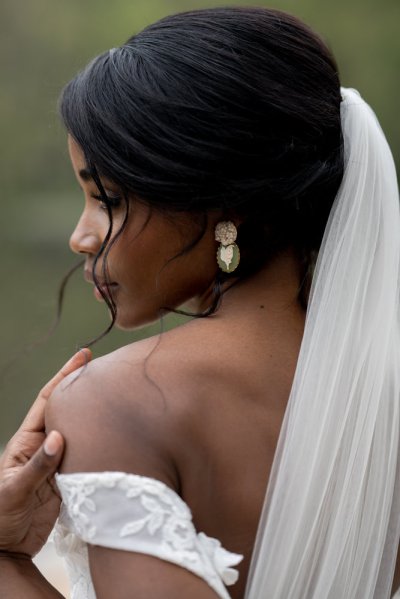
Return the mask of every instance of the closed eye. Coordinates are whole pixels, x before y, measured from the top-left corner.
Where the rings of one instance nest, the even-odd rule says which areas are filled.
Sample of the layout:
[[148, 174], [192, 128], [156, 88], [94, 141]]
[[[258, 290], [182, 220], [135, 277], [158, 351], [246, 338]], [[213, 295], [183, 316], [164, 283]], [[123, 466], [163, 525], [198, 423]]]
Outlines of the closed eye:
[[121, 196], [111, 195], [105, 195], [93, 194], [90, 196], [94, 199], [98, 200], [104, 207], [105, 208], [107, 208], [107, 206], [111, 208], [116, 208], [120, 205], [122, 200]]

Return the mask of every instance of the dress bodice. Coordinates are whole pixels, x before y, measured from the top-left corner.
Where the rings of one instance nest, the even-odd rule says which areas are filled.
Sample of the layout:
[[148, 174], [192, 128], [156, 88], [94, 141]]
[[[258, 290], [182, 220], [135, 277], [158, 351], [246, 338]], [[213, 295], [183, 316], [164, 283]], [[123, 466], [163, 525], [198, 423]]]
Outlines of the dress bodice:
[[234, 585], [239, 575], [233, 567], [241, 561], [243, 556], [226, 551], [219, 541], [195, 530], [190, 509], [177, 493], [160, 481], [142, 476], [117, 472], [93, 472], [56, 475], [57, 484], [63, 500], [60, 514], [53, 536], [58, 553], [65, 557], [71, 583], [71, 599], [95, 599], [95, 593], [90, 576], [87, 543], [110, 548], [148, 554], [171, 562], [189, 570], [206, 581], [222, 599], [230, 599], [225, 585]]

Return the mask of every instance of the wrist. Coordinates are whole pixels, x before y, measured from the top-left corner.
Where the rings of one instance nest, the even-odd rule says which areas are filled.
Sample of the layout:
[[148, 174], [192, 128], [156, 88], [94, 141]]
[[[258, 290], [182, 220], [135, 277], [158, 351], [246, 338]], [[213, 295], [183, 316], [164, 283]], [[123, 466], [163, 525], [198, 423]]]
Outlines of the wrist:
[[4, 578], [12, 575], [12, 573], [17, 574], [23, 572], [27, 575], [33, 565], [31, 557], [26, 554], [16, 552], [6, 551], [0, 550], [0, 587]]
[[0, 551], [0, 593], [1, 599], [63, 599], [62, 596], [43, 576], [32, 561], [30, 556], [23, 553], [4, 551]]
[[4, 550], [0, 550], [0, 558], [1, 560], [5, 560], [9, 559], [11, 561], [31, 561], [31, 556], [25, 553], [20, 552], [16, 552]]

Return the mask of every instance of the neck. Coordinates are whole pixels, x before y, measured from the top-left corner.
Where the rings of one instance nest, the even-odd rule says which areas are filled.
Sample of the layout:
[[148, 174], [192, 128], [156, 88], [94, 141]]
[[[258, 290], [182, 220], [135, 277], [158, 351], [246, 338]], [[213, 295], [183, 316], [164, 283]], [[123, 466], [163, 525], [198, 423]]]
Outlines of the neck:
[[[270, 314], [272, 309], [277, 309], [297, 304], [299, 308], [298, 296], [301, 283], [299, 261], [294, 251], [289, 249], [282, 252], [256, 273], [242, 280], [234, 277], [225, 283], [222, 288], [223, 294], [222, 305], [216, 314], [221, 316], [236, 310], [243, 311], [244, 306], [248, 309], [260, 309], [267, 308]], [[194, 311], [204, 311], [211, 305], [213, 298], [213, 287], [211, 284], [204, 294], [191, 302], [190, 308]]]

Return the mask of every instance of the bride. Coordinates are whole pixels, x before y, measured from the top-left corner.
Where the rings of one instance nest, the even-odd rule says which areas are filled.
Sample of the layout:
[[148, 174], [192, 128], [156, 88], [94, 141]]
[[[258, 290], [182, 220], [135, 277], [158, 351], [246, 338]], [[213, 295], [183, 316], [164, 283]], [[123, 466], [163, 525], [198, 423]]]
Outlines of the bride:
[[[73, 170], [84, 195], [84, 209], [70, 240], [71, 249], [85, 258], [85, 277], [110, 311], [112, 324], [127, 330], [144, 325], [183, 305], [193, 319], [174, 330], [121, 348], [86, 365], [57, 385], [46, 404], [46, 429], [60, 431], [66, 440], [65, 456], [55, 480], [63, 501], [53, 537], [70, 570], [72, 599], [152, 598], [235, 599], [386, 599], [400, 583], [400, 576], [393, 580], [400, 529], [399, 478], [399, 290], [400, 226], [397, 183], [392, 156], [374, 114], [356, 91], [341, 88], [336, 63], [321, 39], [300, 21], [279, 11], [256, 8], [221, 8], [176, 14], [156, 22], [121, 46], [97, 57], [65, 87], [60, 103]], [[7, 597], [58, 597], [58, 593], [32, 570], [15, 566], [22, 554], [34, 554], [13, 540], [4, 543], [0, 520], [0, 581], [18, 592]], [[1, 464], [5, 481], [11, 448]]]

